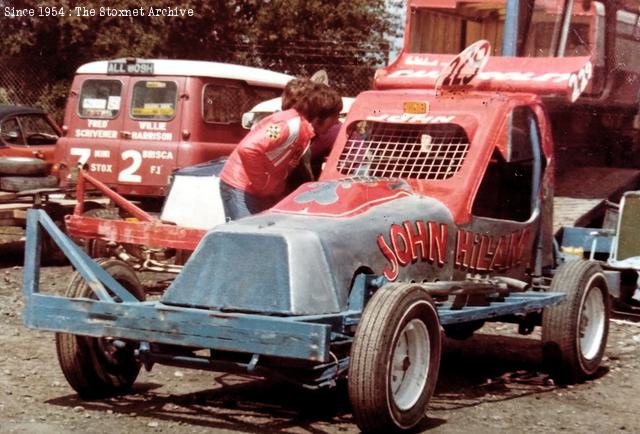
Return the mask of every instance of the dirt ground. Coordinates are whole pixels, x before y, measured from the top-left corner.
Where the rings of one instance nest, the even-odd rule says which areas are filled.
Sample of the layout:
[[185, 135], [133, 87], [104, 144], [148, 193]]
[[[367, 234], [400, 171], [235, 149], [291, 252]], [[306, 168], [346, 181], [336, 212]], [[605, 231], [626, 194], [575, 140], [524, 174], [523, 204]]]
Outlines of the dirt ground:
[[[131, 395], [102, 401], [82, 401], [67, 384], [58, 366], [55, 351], [53, 334], [26, 329], [22, 324], [22, 242], [0, 243], [0, 433], [193, 433], [210, 432], [233, 433], [346, 433], [359, 432], [354, 424], [345, 390], [311, 392], [257, 378], [156, 366], [151, 372], [142, 372]], [[531, 433], [566, 432], [640, 432], [640, 323], [615, 320], [611, 325], [608, 349], [598, 378], [575, 386], [559, 387], [544, 373], [538, 333], [524, 337], [517, 335], [514, 325], [498, 324], [486, 326], [471, 339], [463, 342], [446, 340], [438, 386], [430, 407], [429, 418], [419, 430], [432, 433], [511, 433], [515, 431]], [[58, 293], [63, 291], [71, 273], [70, 266], [51, 266], [42, 269], [41, 283], [44, 289]], [[18, 239], [20, 234], [5, 234], [0, 237]]]

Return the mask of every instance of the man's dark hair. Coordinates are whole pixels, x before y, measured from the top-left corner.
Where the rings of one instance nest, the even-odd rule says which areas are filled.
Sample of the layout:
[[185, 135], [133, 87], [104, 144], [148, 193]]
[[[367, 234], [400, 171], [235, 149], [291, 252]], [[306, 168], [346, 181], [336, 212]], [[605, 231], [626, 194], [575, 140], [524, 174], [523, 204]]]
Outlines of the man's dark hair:
[[293, 79], [287, 83], [283, 91], [281, 102], [281, 107], [283, 111], [294, 107], [299, 100], [306, 95], [307, 95], [313, 90], [315, 83], [308, 79]]
[[319, 119], [324, 119], [331, 116], [337, 116], [342, 109], [342, 99], [338, 93], [327, 85], [319, 83], [313, 83], [307, 92], [302, 92], [295, 101], [292, 107], [308, 120]]

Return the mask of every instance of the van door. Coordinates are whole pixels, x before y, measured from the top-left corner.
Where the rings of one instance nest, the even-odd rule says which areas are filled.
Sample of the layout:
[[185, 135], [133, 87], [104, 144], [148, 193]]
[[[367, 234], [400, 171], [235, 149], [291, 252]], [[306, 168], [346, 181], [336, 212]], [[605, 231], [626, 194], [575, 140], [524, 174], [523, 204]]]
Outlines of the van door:
[[[110, 185], [117, 181], [117, 169], [120, 137], [123, 126], [123, 120], [125, 116], [122, 98], [127, 90], [129, 78], [125, 76], [90, 76], [81, 81], [79, 91], [72, 89], [67, 115], [68, 135], [61, 140], [67, 149], [70, 156], [70, 164], [82, 163], [94, 175], [100, 180]], [[77, 92], [77, 103], [72, 102], [73, 92]]]
[[120, 155], [117, 180], [121, 190], [127, 194], [156, 195], [164, 195], [172, 170], [176, 167], [177, 147], [180, 140], [181, 102], [180, 95], [184, 94], [185, 77], [131, 77], [128, 98], [127, 115], [123, 121], [122, 139], [120, 143], [119, 155]]

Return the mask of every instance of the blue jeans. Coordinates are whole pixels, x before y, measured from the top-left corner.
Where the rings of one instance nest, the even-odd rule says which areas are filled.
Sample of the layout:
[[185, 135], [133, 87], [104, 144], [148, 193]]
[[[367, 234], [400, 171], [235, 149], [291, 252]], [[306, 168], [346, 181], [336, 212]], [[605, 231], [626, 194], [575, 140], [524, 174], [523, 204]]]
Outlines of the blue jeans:
[[224, 209], [227, 220], [235, 220], [250, 215], [258, 213], [266, 209], [271, 205], [271, 201], [256, 196], [234, 187], [220, 180], [220, 191]]

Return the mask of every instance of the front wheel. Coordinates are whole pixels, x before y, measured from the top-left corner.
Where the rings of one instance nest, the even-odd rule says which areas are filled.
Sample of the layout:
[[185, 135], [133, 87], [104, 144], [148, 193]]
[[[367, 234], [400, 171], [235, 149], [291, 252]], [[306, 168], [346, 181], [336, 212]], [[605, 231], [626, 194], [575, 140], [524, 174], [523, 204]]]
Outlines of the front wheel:
[[365, 308], [354, 338], [348, 376], [348, 388], [356, 423], [364, 432], [391, 432], [411, 429], [425, 418], [428, 403], [436, 385], [440, 362], [442, 337], [436, 309], [431, 297], [419, 285], [393, 283], [379, 289]]
[[543, 312], [542, 325], [543, 354], [551, 372], [561, 382], [573, 383], [582, 381], [594, 375], [601, 363], [604, 353], [608, 336], [610, 309], [610, 303], [607, 282], [600, 266], [593, 261], [577, 260], [563, 264], [558, 270], [553, 278], [550, 291], [555, 292], [564, 292], [567, 298], [562, 303], [545, 308]]
[[[138, 375], [141, 365], [134, 357], [134, 347], [131, 342], [117, 341], [108, 337], [99, 338], [63, 333], [56, 333], [56, 347], [59, 364], [68, 382], [81, 397], [87, 399], [103, 398], [125, 393], [130, 389]], [[140, 300], [144, 300], [144, 291], [134, 271], [124, 262], [113, 259], [99, 259], [98, 263], [134, 296]], [[79, 273], [75, 272], [71, 280], [65, 295], [71, 298], [96, 298], [86, 282]]]

